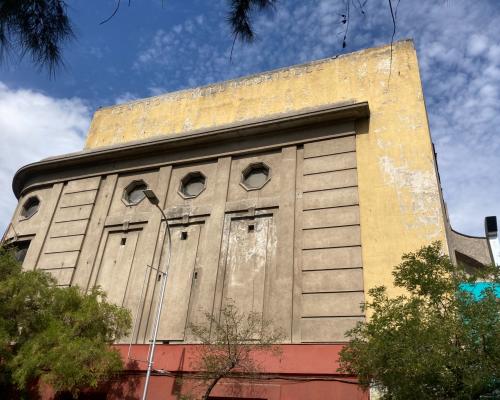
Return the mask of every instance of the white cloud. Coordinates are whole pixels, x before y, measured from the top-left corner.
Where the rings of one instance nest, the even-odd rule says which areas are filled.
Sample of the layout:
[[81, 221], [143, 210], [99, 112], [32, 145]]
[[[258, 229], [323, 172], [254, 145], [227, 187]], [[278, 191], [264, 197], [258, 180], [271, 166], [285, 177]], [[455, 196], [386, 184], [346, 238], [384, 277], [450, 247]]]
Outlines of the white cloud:
[[0, 82], [0, 130], [2, 137], [2, 144], [0, 148], [0, 185], [3, 189], [0, 193], [0, 235], [5, 230], [11, 218], [17, 202], [11, 190], [12, 179], [17, 169], [26, 164], [37, 161], [46, 157], [81, 150], [90, 119], [90, 110], [79, 98], [63, 99], [52, 98], [42, 93], [24, 89], [12, 89]]
[[477, 56], [485, 52], [489, 47], [488, 39], [485, 35], [479, 34], [473, 34], [470, 38], [468, 44], [468, 49], [471, 56]]
[[[432, 133], [438, 152], [438, 159], [444, 192], [453, 225], [456, 229], [469, 234], [482, 234], [484, 215], [500, 215], [500, 178], [496, 175], [500, 168], [500, 91], [500, 11], [497, 0], [484, 1], [480, 4], [466, 0], [437, 3], [433, 0], [424, 0], [417, 2], [401, 1], [398, 11], [397, 38], [413, 37], [416, 43]], [[260, 39], [250, 45], [235, 44], [232, 64], [228, 61], [231, 44], [230, 33], [222, 17], [227, 3], [223, 1], [214, 2], [210, 13], [205, 14], [203, 23], [197, 23], [196, 18], [185, 21], [179, 34], [173, 29], [157, 31], [149, 46], [138, 54], [135, 69], [141, 73], [152, 72], [149, 86], [171, 90], [200, 85], [266, 70], [331, 56], [337, 53], [388, 43], [391, 37], [392, 27], [386, 0], [368, 1], [364, 17], [355, 8], [351, 8], [352, 21], [345, 51], [340, 48], [344, 26], [339, 22], [343, 1], [318, 0], [307, 4], [301, 1], [280, 2], [274, 15], [255, 16], [255, 27]]]
[[114, 103], [116, 104], [120, 104], [130, 102], [135, 100], [139, 97], [138, 96], [128, 91], [123, 93], [122, 94], [115, 98]]

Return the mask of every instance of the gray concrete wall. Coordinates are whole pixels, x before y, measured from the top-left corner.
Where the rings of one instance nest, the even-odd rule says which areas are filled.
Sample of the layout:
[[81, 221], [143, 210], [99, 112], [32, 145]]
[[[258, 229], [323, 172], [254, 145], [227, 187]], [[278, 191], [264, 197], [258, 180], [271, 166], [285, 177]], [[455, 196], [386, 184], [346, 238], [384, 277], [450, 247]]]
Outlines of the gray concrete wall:
[[[132, 205], [123, 200], [123, 194], [132, 182], [141, 180], [156, 193], [169, 220], [172, 243], [169, 277], [158, 338], [172, 342], [191, 342], [186, 325], [203, 321], [205, 312], [217, 313], [230, 299], [244, 312], [260, 312], [285, 332], [285, 342], [345, 342], [344, 331], [363, 318], [359, 305], [364, 300], [356, 161], [355, 137], [348, 129], [345, 136], [337, 134], [330, 139], [312, 141], [303, 145], [285, 145], [271, 149], [259, 148], [259, 143], [245, 154], [225, 154], [209, 159], [188, 159], [153, 167], [144, 158], [143, 167], [124, 172], [107, 173], [88, 178], [64, 180], [32, 190], [21, 198], [7, 237], [32, 240], [23, 268], [44, 270], [55, 276], [61, 286], [76, 285], [86, 290], [98, 284], [106, 291], [110, 301], [130, 309], [138, 322], [131, 334], [133, 341], [143, 343], [148, 341], [161, 280], [156, 271], [147, 266], [164, 268], [167, 258], [165, 226], [158, 211], [146, 199]], [[241, 184], [242, 173], [248, 165], [263, 163], [269, 168], [269, 179], [260, 189], [248, 190]], [[179, 194], [180, 181], [191, 172], [200, 172], [206, 177], [205, 188], [196, 198], [185, 198]], [[25, 200], [36, 195], [41, 202], [39, 211], [28, 220], [20, 215]]]
[[462, 234], [455, 231], [449, 228], [449, 234], [448, 234], [450, 250], [453, 254], [456, 263], [469, 268], [479, 268], [483, 265], [489, 265], [493, 264], [493, 259], [489, 245], [486, 237], [475, 237]]

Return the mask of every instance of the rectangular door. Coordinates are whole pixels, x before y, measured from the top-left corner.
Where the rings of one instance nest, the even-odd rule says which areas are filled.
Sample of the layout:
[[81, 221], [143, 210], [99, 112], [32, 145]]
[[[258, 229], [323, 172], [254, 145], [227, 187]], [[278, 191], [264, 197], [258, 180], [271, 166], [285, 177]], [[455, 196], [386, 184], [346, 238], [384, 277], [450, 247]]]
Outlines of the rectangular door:
[[244, 313], [255, 312], [264, 314], [267, 291], [269, 270], [275, 256], [276, 241], [274, 229], [274, 221], [272, 215], [243, 218], [228, 217], [225, 233], [225, 263], [222, 307], [229, 301], [233, 302], [237, 307], [239, 311]]
[[104, 251], [100, 262], [95, 285], [101, 286], [106, 293], [110, 302], [118, 305], [123, 306], [127, 294], [133, 261], [140, 230], [125, 232], [109, 232], [106, 239]]
[[[172, 249], [172, 255], [168, 272], [168, 278], [163, 305], [158, 337], [161, 340], [172, 340], [179, 341], [184, 340], [186, 328], [188, 321], [188, 316], [195, 269], [198, 253], [200, 235], [204, 224], [192, 224], [188, 226], [181, 226], [171, 227]], [[158, 291], [160, 286], [160, 280], [157, 284]], [[165, 258], [166, 252], [163, 253]]]

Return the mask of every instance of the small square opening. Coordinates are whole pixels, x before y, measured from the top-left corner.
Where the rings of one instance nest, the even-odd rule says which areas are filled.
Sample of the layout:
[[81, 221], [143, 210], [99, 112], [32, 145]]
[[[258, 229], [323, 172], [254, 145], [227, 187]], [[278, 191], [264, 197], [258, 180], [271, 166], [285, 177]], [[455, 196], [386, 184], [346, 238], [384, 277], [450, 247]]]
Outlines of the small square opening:
[[126, 243], [126, 237], [122, 237], [121, 240], [121, 246], [124, 246]]
[[248, 227], [248, 232], [253, 232], [255, 229], [255, 225], [253, 224], [249, 224]]
[[182, 231], [181, 234], [181, 240], [186, 240], [188, 236], [188, 232], [186, 231]]

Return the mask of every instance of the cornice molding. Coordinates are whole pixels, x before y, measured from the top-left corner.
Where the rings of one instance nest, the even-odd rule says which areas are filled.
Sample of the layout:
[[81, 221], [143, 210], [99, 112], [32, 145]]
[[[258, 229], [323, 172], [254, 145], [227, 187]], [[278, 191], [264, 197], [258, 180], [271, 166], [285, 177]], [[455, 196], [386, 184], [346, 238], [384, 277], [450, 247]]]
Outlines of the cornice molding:
[[[56, 181], [55, 176], [64, 172], [79, 169], [86, 169], [95, 171], [92, 175], [99, 175], [98, 167], [138, 159], [152, 159], [151, 165], [155, 165], [153, 159], [161, 155], [182, 152], [213, 146], [224, 147], [223, 144], [243, 144], [250, 138], [263, 137], [269, 133], [273, 133], [273, 137], [286, 134], [295, 133], [294, 137], [289, 139], [289, 143], [297, 143], [311, 141], [304, 135], [303, 139], [296, 132], [305, 128], [323, 128], [332, 122], [345, 122], [368, 118], [370, 114], [368, 102], [345, 102], [312, 109], [305, 109], [298, 112], [280, 114], [266, 118], [253, 120], [221, 126], [211, 129], [205, 129], [139, 141], [133, 141], [118, 145], [103, 147], [49, 158], [21, 167], [14, 176], [12, 185], [13, 191], [17, 198], [29, 188]], [[84, 176], [92, 176], [90, 172]], [[267, 140], [272, 136], [268, 135]]]

